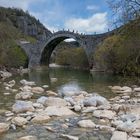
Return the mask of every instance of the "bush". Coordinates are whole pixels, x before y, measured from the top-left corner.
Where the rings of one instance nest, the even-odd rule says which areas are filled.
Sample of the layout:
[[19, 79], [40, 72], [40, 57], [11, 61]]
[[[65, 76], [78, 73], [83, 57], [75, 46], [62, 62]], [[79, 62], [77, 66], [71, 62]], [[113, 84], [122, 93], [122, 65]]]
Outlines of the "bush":
[[0, 46], [0, 65], [5, 66], [9, 68], [13, 67], [15, 68], [19, 68], [21, 66], [26, 66], [27, 64], [27, 57], [23, 50], [18, 46], [17, 46], [15, 42], [11, 40], [7, 40], [7, 42], [1, 43]]
[[76, 47], [70, 47], [66, 48], [62, 48], [58, 50], [55, 58], [55, 63], [59, 64], [60, 65], [65, 65], [76, 68], [88, 69], [89, 68], [89, 64], [87, 58], [87, 57], [84, 50], [82, 49], [84, 48]]
[[140, 41], [138, 37], [136, 35], [135, 37], [124, 35], [119, 36], [115, 35], [108, 38], [99, 46], [95, 52], [94, 57], [94, 59], [98, 68], [103, 69], [106, 71], [110, 71], [116, 74], [117, 73], [123, 74], [126, 75], [139, 75], [140, 73]]

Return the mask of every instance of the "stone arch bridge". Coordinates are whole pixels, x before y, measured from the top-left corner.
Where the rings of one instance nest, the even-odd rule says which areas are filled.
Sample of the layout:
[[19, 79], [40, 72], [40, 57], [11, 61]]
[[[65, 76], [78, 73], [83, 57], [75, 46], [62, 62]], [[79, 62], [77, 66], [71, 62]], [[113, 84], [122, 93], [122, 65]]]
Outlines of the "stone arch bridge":
[[79, 44], [84, 49], [88, 59], [89, 63], [89, 65], [92, 65], [92, 62], [91, 55], [94, 51], [97, 45], [99, 45], [103, 40], [115, 32], [108, 32], [103, 34], [91, 35], [85, 35], [72, 32], [68, 31], [59, 31], [49, 35], [46, 40], [42, 41], [38, 41], [36, 44], [32, 44], [28, 42], [24, 41], [18, 41], [18, 43], [25, 52], [27, 54], [29, 63], [28, 62], [28, 67], [30, 68], [34, 68], [39, 66], [42, 65], [47, 65], [48, 67], [49, 63], [50, 57], [53, 51], [58, 44], [66, 39], [71, 38], [75, 39]]

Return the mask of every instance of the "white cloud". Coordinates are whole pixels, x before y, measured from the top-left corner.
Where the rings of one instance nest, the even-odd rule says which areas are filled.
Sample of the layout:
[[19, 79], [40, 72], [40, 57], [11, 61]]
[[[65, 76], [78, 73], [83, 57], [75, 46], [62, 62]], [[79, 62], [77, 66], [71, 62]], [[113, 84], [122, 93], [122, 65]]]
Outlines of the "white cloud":
[[101, 33], [106, 31], [107, 29], [108, 22], [107, 19], [107, 14], [106, 12], [104, 13], [98, 13], [94, 14], [90, 17], [86, 19], [82, 18], [72, 18], [66, 21], [65, 23], [65, 27], [72, 30], [78, 30], [79, 32], [88, 33], [95, 33], [93, 32]]
[[[38, 0], [0, 0], [0, 6], [7, 7], [13, 7], [20, 8], [24, 10], [28, 10], [29, 7], [32, 2], [40, 1]], [[41, 0], [41, 1], [42, 1], [43, 0]]]
[[95, 5], [89, 5], [85, 8], [88, 10], [96, 11], [99, 10], [99, 7]]

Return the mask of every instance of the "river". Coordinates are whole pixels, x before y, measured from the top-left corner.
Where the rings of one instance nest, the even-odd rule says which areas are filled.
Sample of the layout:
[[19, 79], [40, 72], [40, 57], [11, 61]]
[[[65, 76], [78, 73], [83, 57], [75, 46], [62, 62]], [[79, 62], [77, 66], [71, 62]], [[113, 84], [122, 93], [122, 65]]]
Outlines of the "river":
[[[6, 80], [8, 81], [13, 79], [18, 83], [21, 79], [25, 79], [31, 81], [35, 81], [35, 83], [39, 86], [48, 85], [48, 86], [47, 90], [51, 90], [57, 92], [61, 91], [62, 90], [70, 90], [72, 89], [77, 91], [79, 90], [83, 90], [89, 92], [87, 93], [92, 93], [94, 92], [99, 94], [109, 99], [115, 96], [116, 95], [112, 93], [108, 87], [108, 86], [113, 85], [127, 85], [129, 82], [124, 77], [109, 75], [109, 74], [85, 71], [80, 70], [76, 70], [65, 68], [51, 68], [48, 70], [46, 69], [33, 71], [28, 74], [14, 76]], [[2, 137], [0, 139], [5, 140], [13, 140], [25, 134], [37, 135], [38, 139], [41, 140], [50, 140], [59, 139], [58, 137], [59, 133], [66, 133], [74, 135], [81, 135], [81, 139], [79, 140], [100, 140], [98, 139], [104, 140], [108, 140], [111, 135], [107, 133], [101, 132], [95, 132], [88, 130], [82, 130], [75, 127], [71, 127], [65, 131], [58, 125], [63, 123], [63, 120], [60, 119], [59, 121], [55, 121], [54, 120], [53, 125], [56, 129], [57, 133], [54, 134], [48, 131], [40, 126], [32, 126], [32, 125], [27, 128], [22, 130], [21, 128], [20, 128], [16, 130], [12, 130], [8, 131], [8, 133]], [[13, 93], [7, 96], [4, 96], [3, 93], [8, 91], [4, 90], [3, 84], [0, 84], [0, 113], [3, 114], [4, 110], [11, 110], [11, 106], [13, 105], [15, 101], [14, 96], [15, 98], [15, 94]], [[73, 125], [78, 121], [75, 117], [75, 120], [70, 120], [70, 121]], [[19, 88], [21, 85], [17, 83], [15, 88]], [[0, 120], [4, 119], [2, 115], [1, 116]], [[37, 94], [35, 98], [39, 97], [38, 96]]]

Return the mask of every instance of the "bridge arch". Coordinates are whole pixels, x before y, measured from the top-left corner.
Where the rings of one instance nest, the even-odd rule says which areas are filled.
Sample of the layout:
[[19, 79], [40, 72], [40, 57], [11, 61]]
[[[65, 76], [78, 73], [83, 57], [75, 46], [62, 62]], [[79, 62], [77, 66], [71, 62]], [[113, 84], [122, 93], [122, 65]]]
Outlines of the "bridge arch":
[[85, 46], [86, 44], [83, 40], [79, 34], [67, 31], [60, 31], [58, 32], [57, 32], [53, 34], [49, 38], [45, 44], [42, 48], [41, 53], [40, 64], [43, 65], [47, 65], [48, 67], [50, 59], [50, 58], [53, 51], [57, 45], [66, 39], [72, 38], [73, 39], [77, 41], [82, 48], [83, 46], [83, 48], [85, 51], [86, 54]]

